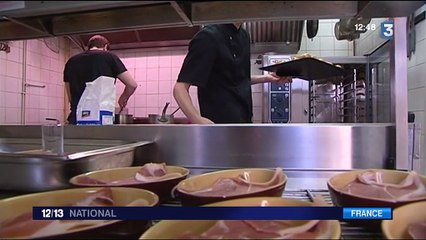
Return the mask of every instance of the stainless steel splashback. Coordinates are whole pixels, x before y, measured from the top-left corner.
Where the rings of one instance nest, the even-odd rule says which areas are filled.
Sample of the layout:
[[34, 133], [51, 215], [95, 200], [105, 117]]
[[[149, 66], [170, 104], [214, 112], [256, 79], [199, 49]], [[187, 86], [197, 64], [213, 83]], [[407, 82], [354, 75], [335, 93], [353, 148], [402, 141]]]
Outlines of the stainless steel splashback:
[[[147, 162], [165, 162], [170, 165], [193, 166], [218, 168], [247, 167], [275, 167], [279, 166], [285, 169], [326, 170], [347, 170], [355, 168], [391, 168], [395, 165], [393, 161], [395, 154], [395, 127], [390, 124], [249, 124], [183, 125], [153, 125], [97, 126], [65, 126], [65, 139], [117, 139], [134, 141], [147, 140], [155, 142], [150, 150], [141, 155], [136, 161], [140, 164]], [[0, 135], [4, 138], [35, 138], [40, 137], [40, 126], [0, 126]]]

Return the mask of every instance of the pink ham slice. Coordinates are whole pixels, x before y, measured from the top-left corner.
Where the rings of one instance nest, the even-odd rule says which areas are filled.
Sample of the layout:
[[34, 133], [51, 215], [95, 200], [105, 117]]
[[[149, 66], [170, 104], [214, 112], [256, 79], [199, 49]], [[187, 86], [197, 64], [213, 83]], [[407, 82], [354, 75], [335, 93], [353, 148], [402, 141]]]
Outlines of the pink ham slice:
[[398, 184], [385, 183], [383, 180], [383, 173], [371, 171], [367, 171], [357, 176], [356, 180], [348, 184], [340, 190], [345, 192], [360, 196], [367, 196], [371, 198], [376, 198], [385, 200], [393, 202], [403, 201], [426, 196], [426, 188], [423, 183], [419, 175], [415, 171], [410, 172], [408, 176], [402, 181]]
[[167, 173], [166, 167], [165, 163], [148, 163], [141, 167], [141, 168], [135, 175], [129, 178], [112, 181], [106, 181], [98, 179], [93, 178], [88, 176], [82, 176], [77, 179], [78, 183], [83, 184], [107, 185], [115, 186], [136, 184], [152, 182], [160, 181], [178, 177], [183, 175], [180, 173]]
[[226, 197], [260, 191], [271, 186], [273, 186], [280, 183], [284, 177], [284, 175], [281, 168], [277, 168], [273, 176], [269, 181], [265, 182], [255, 182], [250, 180], [250, 176], [247, 172], [237, 177], [223, 178], [219, 178], [212, 186], [207, 188], [194, 191], [180, 190], [194, 195], [203, 196], [208, 196], [215, 197], [220, 196]]
[[[85, 227], [105, 222], [104, 220], [87, 220], [83, 221], [77, 220], [32, 220], [32, 212], [27, 212], [9, 220], [3, 221], [0, 225], [0, 238], [24, 237], [29, 238], [45, 236], [51, 234], [64, 233], [67, 231], [81, 227]], [[85, 198], [70, 205], [73, 206], [113, 206], [114, 202], [112, 196], [111, 188], [103, 188]], [[129, 204], [129, 206], [141, 206], [149, 204], [145, 200], [141, 201], [138, 200]]]
[[28, 212], [20, 215], [12, 219], [3, 221], [0, 225], [0, 239], [14, 238], [19, 237], [30, 236], [37, 232], [38, 230], [43, 228], [53, 222], [53, 220], [32, 220], [32, 212]]
[[409, 225], [408, 230], [409, 235], [414, 239], [426, 239], [426, 221], [422, 221], [424, 222], [420, 222], [414, 223]]
[[167, 165], [164, 163], [146, 163], [138, 172], [138, 173], [144, 176], [160, 177], [165, 175], [166, 173], [167, 175], [167, 171], [165, 167]]
[[112, 193], [112, 192], [110, 188], [103, 188], [101, 189], [82, 200], [78, 201], [74, 204], [71, 206], [113, 206], [114, 204]]
[[[210, 228], [205, 232], [197, 235], [188, 233], [183, 235], [182, 238], [197, 239], [329, 239], [331, 236], [331, 232], [330, 221], [324, 220], [317, 220], [305, 221], [305, 223], [299, 225], [293, 226], [295, 221], [283, 220], [219, 220]], [[320, 197], [315, 197], [313, 206], [322, 206], [326, 205], [325, 201]]]
[[187, 233], [182, 236], [181, 239], [263, 239], [269, 239], [276, 238], [280, 235], [268, 233], [257, 231], [244, 221], [238, 220], [219, 220], [209, 229], [205, 232], [200, 235], [191, 234]]
[[167, 173], [166, 164], [164, 163], [147, 163], [136, 173], [135, 178], [137, 181], [142, 182], [153, 182], [168, 179], [178, 177], [183, 175], [179, 173]]
[[[32, 220], [32, 212], [28, 212], [20, 215], [12, 219], [0, 223], [0, 238], [14, 237], [23, 236], [30, 236], [34, 234], [40, 230], [46, 227], [54, 222], [54, 220]], [[105, 205], [105, 203], [112, 203], [111, 189], [101, 189], [101, 190], [74, 204], [74, 206], [92, 206], [96, 204]]]

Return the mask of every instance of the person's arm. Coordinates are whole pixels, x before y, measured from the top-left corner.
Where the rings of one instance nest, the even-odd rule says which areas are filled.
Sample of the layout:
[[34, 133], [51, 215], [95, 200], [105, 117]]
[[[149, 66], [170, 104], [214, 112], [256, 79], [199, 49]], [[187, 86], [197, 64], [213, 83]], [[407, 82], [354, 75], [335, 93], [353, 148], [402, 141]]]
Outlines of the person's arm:
[[128, 71], [124, 71], [124, 72], [118, 75], [117, 77], [125, 86], [125, 90], [124, 88], [123, 92], [119, 98], [118, 103], [120, 107], [120, 108], [124, 108], [127, 104], [127, 102], [130, 97], [135, 91], [137, 87], [137, 83], [136, 82], [132, 76]]
[[293, 82], [292, 81], [292, 77], [288, 76], [279, 77], [274, 73], [270, 73], [272, 74], [262, 75], [255, 75], [251, 76], [251, 84], [255, 84], [271, 82], [276, 82], [280, 84], [289, 83]]
[[177, 82], [174, 87], [173, 90], [173, 95], [176, 101], [180, 107], [182, 111], [188, 118], [191, 122], [191, 123], [200, 124], [211, 124], [214, 123], [210, 120], [201, 116], [199, 112], [198, 112], [193, 104], [189, 93], [189, 89], [191, 85], [189, 83], [181, 82]]
[[65, 86], [66, 92], [68, 99], [69, 104], [71, 104], [71, 95], [70, 86], [69, 82], [65, 82]]

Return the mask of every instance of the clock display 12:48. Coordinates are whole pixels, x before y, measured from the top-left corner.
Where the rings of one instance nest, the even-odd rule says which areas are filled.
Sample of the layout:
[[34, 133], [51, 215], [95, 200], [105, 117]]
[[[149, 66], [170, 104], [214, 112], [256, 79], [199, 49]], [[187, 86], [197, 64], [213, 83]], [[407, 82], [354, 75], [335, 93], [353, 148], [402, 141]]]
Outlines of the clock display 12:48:
[[364, 32], [368, 30], [374, 30], [372, 31], [376, 30], [376, 25], [374, 23], [370, 24], [366, 24], [358, 23], [359, 24], [355, 24], [355, 31]]

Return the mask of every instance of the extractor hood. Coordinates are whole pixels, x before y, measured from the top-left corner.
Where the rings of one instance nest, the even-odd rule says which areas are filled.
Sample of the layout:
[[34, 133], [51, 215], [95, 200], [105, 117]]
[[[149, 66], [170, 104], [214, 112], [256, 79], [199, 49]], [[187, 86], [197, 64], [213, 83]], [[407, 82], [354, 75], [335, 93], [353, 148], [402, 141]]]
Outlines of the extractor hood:
[[248, 32], [251, 38], [251, 52], [255, 54], [263, 54], [269, 52], [273, 52], [281, 54], [296, 54], [300, 48], [301, 41], [303, 33], [304, 21], [295, 20], [297, 21], [286, 20], [288, 21], [271, 21], [251, 22], [247, 22], [242, 25]]
[[107, 34], [113, 39], [117, 39], [116, 44], [110, 47], [118, 49], [159, 45], [186, 45], [201, 25], [219, 23], [246, 22], [245, 26], [252, 36], [253, 52], [262, 52], [269, 48], [275, 52], [295, 52], [300, 42], [298, 38], [305, 20], [336, 19], [355, 17], [377, 18], [382, 17], [399, 17], [408, 16], [423, 5], [426, 1], [0, 1], [0, 41], [19, 40], [62, 36], [66, 36], [72, 39], [74, 43], [83, 46], [88, 36], [98, 33]]
[[[264, 21], [262, 22], [247, 22], [242, 25], [250, 35], [251, 43], [251, 52], [255, 54], [262, 54], [268, 52], [274, 52], [282, 54], [293, 54], [297, 53], [300, 47], [304, 21], [274, 21], [268, 22]], [[176, 46], [187, 46], [192, 38], [201, 28], [200, 26], [194, 26], [192, 27], [156, 28], [157, 29], [134, 30], [130, 30], [115, 32], [109, 32], [101, 33], [111, 41], [110, 50], [119, 50], [139, 48], [165, 47]], [[71, 37], [82, 44], [86, 44], [88, 40], [93, 34], [81, 34], [79, 35], [72, 35]]]

